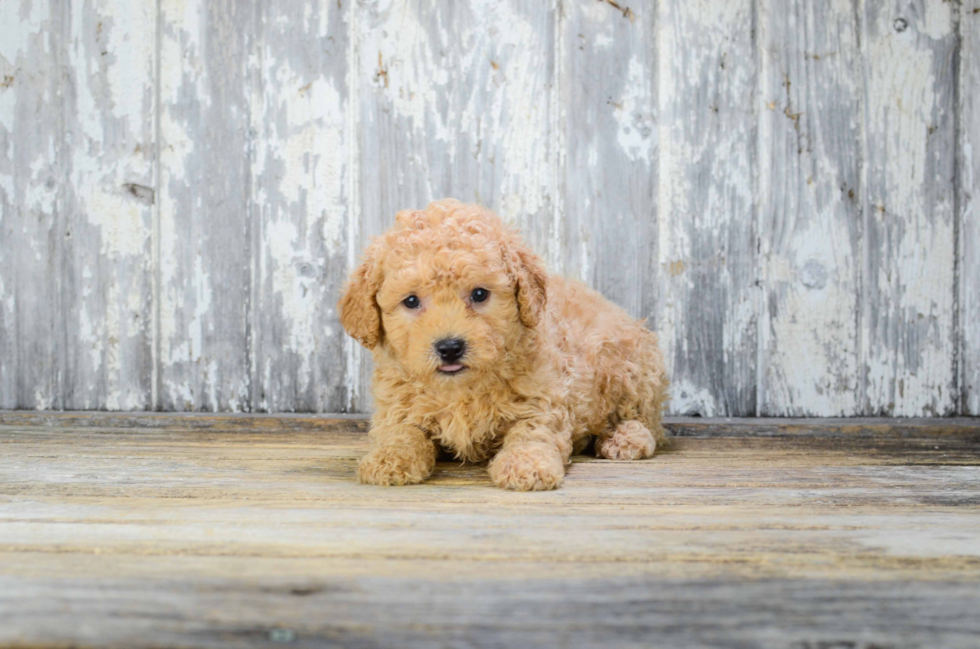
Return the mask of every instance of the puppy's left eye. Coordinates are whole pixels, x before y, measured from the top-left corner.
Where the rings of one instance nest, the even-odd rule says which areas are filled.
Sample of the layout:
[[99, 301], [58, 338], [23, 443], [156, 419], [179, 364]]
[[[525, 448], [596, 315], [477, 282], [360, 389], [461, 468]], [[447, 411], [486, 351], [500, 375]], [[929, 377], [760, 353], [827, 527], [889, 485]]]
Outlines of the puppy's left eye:
[[420, 306], [420, 302], [419, 298], [415, 295], [410, 295], [402, 301], [402, 304], [409, 309], [415, 309]]
[[472, 291], [471, 296], [471, 300], [476, 303], [483, 302], [489, 297], [490, 293], [487, 289], [481, 288], [477, 288]]

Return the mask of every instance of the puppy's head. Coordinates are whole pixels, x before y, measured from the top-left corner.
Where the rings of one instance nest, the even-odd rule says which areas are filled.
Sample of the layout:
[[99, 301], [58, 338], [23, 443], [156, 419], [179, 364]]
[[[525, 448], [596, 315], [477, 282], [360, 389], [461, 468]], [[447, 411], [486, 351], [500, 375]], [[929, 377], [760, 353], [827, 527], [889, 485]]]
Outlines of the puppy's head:
[[347, 332], [370, 350], [382, 344], [407, 373], [417, 378], [433, 377], [440, 380], [464, 381], [515, 360], [511, 356], [524, 332], [537, 326], [546, 302], [546, 274], [539, 258], [523, 244], [517, 233], [504, 225], [493, 213], [479, 206], [445, 200], [432, 203], [423, 211], [399, 211], [394, 228], [368, 246], [361, 266], [354, 271], [339, 304], [341, 322]]

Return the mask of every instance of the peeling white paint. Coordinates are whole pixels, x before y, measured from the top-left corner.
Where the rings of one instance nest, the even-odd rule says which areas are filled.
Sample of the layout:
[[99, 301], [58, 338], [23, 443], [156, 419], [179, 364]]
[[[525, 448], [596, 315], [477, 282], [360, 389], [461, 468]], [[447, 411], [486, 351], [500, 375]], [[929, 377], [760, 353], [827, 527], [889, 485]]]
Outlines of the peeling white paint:
[[622, 94], [618, 100], [614, 114], [619, 124], [618, 142], [629, 159], [635, 161], [639, 159], [652, 161], [651, 152], [655, 150], [657, 133], [648, 110], [651, 100], [651, 91], [650, 74], [637, 56], [629, 58], [628, 74]]
[[[928, 1], [921, 4], [925, 10], [924, 19], [918, 32], [937, 40], [943, 39], [950, 35], [952, 23], [953, 2], [934, 2]], [[971, 30], [968, 22], [965, 26], [966, 30]]]
[[[753, 279], [752, 223], [754, 215], [754, 124], [745, 118], [755, 100], [750, 33], [742, 28], [751, 20], [751, 2], [701, 1], [696, 8], [683, 3], [664, 3], [660, 8], [658, 37], [659, 157], [658, 193], [659, 263], [663, 289], [656, 326], [673, 382], [681, 385], [694, 384], [710, 390], [726, 404], [705, 403], [705, 408], [732, 408], [741, 413], [753, 413], [756, 406], [750, 388], [756, 376], [758, 298]], [[721, 414], [721, 409], [704, 415]]]
[[[960, 104], [957, 108], [959, 113], [960, 155], [959, 205], [961, 210], [959, 228], [959, 318], [961, 353], [959, 368], [961, 411], [965, 414], [980, 415], [980, 262], [980, 199], [980, 157], [976, 154], [980, 143], [980, 29], [964, 30], [961, 26], [962, 48], [960, 55]], [[973, 15], [974, 23], [980, 16]]]
[[673, 379], [670, 389], [670, 407], [672, 412], [681, 415], [709, 417], [723, 415], [723, 409], [716, 402], [715, 398], [709, 390], [685, 380], [679, 380]]
[[[5, 198], [9, 201], [12, 201], [15, 191], [15, 185], [14, 176], [11, 174], [0, 174], [0, 191], [3, 194], [0, 198]], [[4, 210], [2, 209], [3, 201], [0, 199], [0, 223], [3, 223], [4, 214]]]
[[295, 352], [304, 360], [300, 366], [299, 387], [305, 391], [312, 379], [312, 368], [309, 362], [315, 358], [316, 344], [314, 329], [320, 325], [317, 316], [320, 305], [313, 299], [315, 278], [303, 277], [298, 271], [303, 259], [297, 250], [298, 234], [294, 225], [285, 221], [279, 221], [266, 231], [262, 247], [268, 251], [268, 268], [263, 257], [262, 276], [271, 275], [274, 293], [281, 299], [281, 312], [287, 331], [282, 341], [284, 350]]
[[144, 255], [150, 236], [150, 230], [145, 217], [147, 208], [118, 189], [106, 191], [96, 185], [86, 184], [94, 179], [94, 175], [76, 172], [87, 163], [96, 164], [86, 156], [75, 156], [82, 159], [76, 164], [75, 185], [84, 192], [79, 198], [81, 206], [91, 224], [99, 227], [101, 234], [101, 247], [99, 252], [108, 259], [115, 259], [122, 256], [140, 257]]
[[[360, 93], [361, 61], [357, 11], [348, 11], [347, 16], [348, 49], [347, 54], [348, 64], [346, 78], [350, 100], [347, 113], [347, 132], [352, 135], [348, 153], [347, 195], [349, 202], [347, 222], [346, 270], [351, 271], [357, 266], [363, 218], [361, 209], [360, 178], [360, 139], [354, 136], [361, 118]], [[362, 352], [362, 346], [350, 336], [344, 335], [344, 348], [346, 401], [342, 406], [348, 411], [368, 410], [363, 400], [370, 390], [361, 389], [368, 381], [369, 369]]]
[[52, 161], [55, 157], [55, 142], [53, 137], [48, 137], [46, 144], [47, 152], [40, 152], [30, 166], [31, 182], [25, 189], [25, 203], [38, 212], [45, 214], [54, 214], [58, 195], [58, 186], [54, 170], [51, 165]]
[[[333, 275], [347, 255], [349, 147], [353, 138], [348, 132], [347, 80], [329, 66], [310, 65], [323, 49], [340, 48], [336, 5], [326, 0], [312, 0], [299, 7], [281, 7], [285, 13], [277, 15], [278, 8], [267, 7], [259, 18], [276, 27], [264, 29], [252, 66], [254, 77], [262, 79], [252, 87], [250, 116], [253, 134], [252, 201], [257, 208], [258, 258], [253, 277], [252, 360], [257, 409], [292, 410], [319, 406], [322, 392], [331, 392], [339, 377], [322, 375], [323, 359], [335, 345], [330, 340], [335, 317], [330, 317], [338, 283]], [[304, 21], [295, 19], [301, 9]]]
[[[510, 59], [503, 69], [505, 87], [503, 92], [495, 92], [488, 112], [492, 130], [502, 135], [500, 154], [504, 156], [505, 174], [500, 190], [499, 212], [508, 216], [540, 214], [555, 198], [551, 189], [556, 151], [541, 134], [548, 133], [551, 119], [548, 97], [540, 92], [546, 85], [546, 73], [549, 63], [546, 57], [548, 50], [537, 30], [522, 16], [513, 11], [509, 2], [475, 3], [477, 16], [496, 9], [495, 20], [500, 29], [496, 47], [504, 51], [511, 50], [521, 54]], [[557, 247], [549, 245], [544, 252], [551, 268], [559, 269], [561, 264]]]
[[444, 64], [445, 48], [439, 46], [449, 38], [444, 29], [439, 33], [430, 33], [420, 21], [420, 17], [411, 3], [384, 0], [377, 3], [375, 11], [384, 22], [398, 32], [390, 34], [391, 38], [377, 38], [378, 34], [372, 31], [362, 45], [362, 75], [364, 79], [372, 79], [376, 90], [384, 93], [394, 112], [406, 118], [408, 127], [424, 132], [429, 139], [446, 143], [453, 152], [454, 139], [445, 118], [429, 108], [437, 102], [441, 92], [450, 82], [449, 70]]
[[[291, 403], [334, 403], [345, 386], [349, 406], [365, 409], [369, 355], [338, 329], [333, 305], [344, 265], [355, 266], [364, 238], [397, 210], [450, 192], [487, 203], [521, 227], [550, 266], [607, 287], [630, 311], [651, 310], [673, 375], [674, 411], [716, 415], [751, 411], [751, 383], [764, 414], [849, 415], [871, 410], [916, 415], [980, 409], [976, 251], [977, 231], [977, 37], [953, 3], [931, 2], [893, 11], [873, 4], [835, 0], [825, 4], [706, 0], [634, 6], [632, 19], [605, 2], [522, 4], [507, 1], [471, 0], [429, 13], [416, 3], [310, 0], [243, 13], [235, 3], [163, 0], [158, 5], [120, 0], [82, 0], [63, 6], [48, 2], [0, 2], [0, 223], [21, 248], [0, 250], [0, 323], [27, 316], [14, 288], [29, 274], [51, 272], [51, 228], [67, 227], [57, 266], [72, 270], [64, 311], [72, 361], [41, 361], [37, 388], [24, 392], [27, 406], [60, 407], [57, 386], [71, 379], [76, 407], [145, 408], [143, 357], [154, 309], [159, 314], [158, 401], [177, 408], [290, 409]], [[201, 234], [215, 210], [242, 201], [241, 229], [253, 237], [240, 249]], [[955, 108], [959, 117], [959, 214], [953, 214], [948, 118]], [[248, 182], [204, 185], [200, 161], [247, 168]], [[24, 140], [25, 100], [66, 121]], [[961, 107], [951, 107], [948, 73], [958, 38]], [[656, 279], [647, 276], [640, 236], [657, 246]], [[247, 56], [225, 61], [229, 42], [246, 43]], [[53, 24], [71, 27], [68, 43], [52, 39]], [[155, 120], [160, 119], [159, 168], [153, 168]], [[0, 372], [0, 403], [10, 402], [9, 380]], [[251, 127], [244, 145], [216, 151]], [[235, 123], [223, 133], [208, 130], [223, 118]], [[856, 173], [855, 199], [840, 187]], [[606, 187], [614, 172], [628, 178], [622, 186]], [[154, 227], [160, 256], [148, 261]], [[323, 349], [336, 349], [337, 363], [326, 364]], [[145, 286], [157, 274], [159, 291], [149, 296]], [[861, 237], [848, 229], [864, 213]], [[609, 84], [595, 84], [595, 71], [610, 75]], [[252, 284], [230, 286], [225, 272]], [[154, 58], [160, 17], [160, 61]]]
[[763, 103], [759, 111], [760, 156], [769, 162], [759, 165], [760, 222], [759, 231], [764, 283], [759, 329], [759, 415], [802, 416], [814, 411], [837, 416], [857, 415], [864, 409], [860, 387], [858, 335], [860, 243], [855, 237], [859, 205], [849, 194], [859, 186], [854, 147], [859, 131], [856, 121], [847, 114], [859, 114], [859, 56], [852, 6], [846, 2], [807, 4], [807, 15], [799, 21], [779, 1], [760, 3], [760, 55]]
[[[869, 28], [866, 66], [874, 72], [867, 77], [868, 129], [873, 158], [868, 177], [866, 214], [883, 248], [871, 252], [879, 263], [872, 265], [867, 279], [878, 292], [877, 319], [868, 311], [866, 356], [868, 401], [895, 415], [946, 414], [953, 404], [953, 342], [948, 333], [952, 330], [954, 252], [952, 194], [941, 191], [952, 165], [935, 164], [936, 175], [927, 175], [934, 159], [937, 141], [929, 136], [937, 128], [953, 95], [950, 87], [938, 86], [935, 71], [939, 65], [935, 57], [953, 46], [949, 10], [929, 10], [924, 22], [910, 22], [906, 30], [896, 33], [893, 17], [883, 11]], [[938, 42], [916, 38], [924, 28]], [[947, 21], [944, 29], [936, 22], [944, 15]]]
[[66, 50], [74, 94], [67, 130], [73, 144], [68, 165], [73, 221], [69, 226], [77, 245], [99, 255], [98, 274], [86, 263], [81, 274], [82, 289], [72, 309], [78, 324], [69, 331], [70, 346], [79, 346], [74, 365], [77, 385], [67, 406], [77, 408], [135, 409], [149, 407], [149, 388], [138, 364], [148, 333], [148, 305], [144, 303], [144, 290], [149, 281], [150, 206], [145, 193], [153, 182], [152, 139], [154, 39], [144, 37], [155, 32], [155, 11], [149, 5], [110, 0], [73, 3], [68, 9], [72, 36]]
[[[31, 40], [38, 37], [45, 29], [50, 19], [50, 3], [40, 1], [28, 2], [12, 0], [6, 0], [0, 3], [0, 28], [2, 35], [0, 39], [0, 59], [5, 60], [6, 64], [12, 67], [16, 64], [19, 55], [29, 49]], [[24, 5], [29, 7], [29, 12], [25, 14], [23, 10]]]
[[[199, 253], [195, 259], [192, 285], [195, 299], [193, 317], [189, 322], [188, 331], [189, 346], [185, 360], [197, 361], [202, 359], [203, 349], [203, 338], [205, 330], [205, 322], [210, 313], [212, 298], [212, 291], [209, 273], [204, 268], [202, 255]], [[211, 330], [212, 326], [208, 323], [207, 330]]]
[[35, 406], [34, 406], [36, 410], [49, 410], [53, 409], [54, 402], [51, 394], [46, 392], [41, 389], [37, 389], [34, 396]]
[[[177, 230], [177, 196], [174, 192], [188, 181], [187, 165], [199, 148], [196, 139], [176, 113], [164, 108], [169, 105], [180, 105], [180, 90], [187, 77], [182, 68], [184, 64], [198, 72], [199, 66], [194, 59], [199, 49], [194, 37], [200, 34], [198, 3], [179, 0], [163, 0], [159, 6], [163, 30], [160, 45], [160, 110], [158, 115], [160, 140], [158, 213], [159, 251], [159, 293], [156, 297], [159, 322], [159, 363], [161, 376], [178, 363], [189, 361], [193, 356], [194, 346], [200, 354], [200, 328], [193, 332], [179, 330], [178, 318], [185, 310], [184, 294], [179, 289], [178, 247], [181, 243]], [[194, 395], [188, 384], [164, 378], [158, 389], [167, 394], [173, 403], [189, 407], [193, 404]], [[198, 78], [195, 84], [199, 101], [207, 101], [207, 95], [203, 81]], [[195, 272], [195, 281], [201, 276]]]

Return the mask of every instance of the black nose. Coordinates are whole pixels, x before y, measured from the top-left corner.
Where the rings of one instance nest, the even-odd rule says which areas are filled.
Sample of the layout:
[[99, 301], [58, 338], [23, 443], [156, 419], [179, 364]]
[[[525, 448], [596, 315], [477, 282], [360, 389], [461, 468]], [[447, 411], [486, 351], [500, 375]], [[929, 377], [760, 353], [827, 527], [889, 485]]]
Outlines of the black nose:
[[466, 344], [464, 340], [457, 338], [448, 338], [437, 341], [434, 345], [435, 349], [443, 361], [447, 363], [451, 363], [462, 357], [465, 352]]

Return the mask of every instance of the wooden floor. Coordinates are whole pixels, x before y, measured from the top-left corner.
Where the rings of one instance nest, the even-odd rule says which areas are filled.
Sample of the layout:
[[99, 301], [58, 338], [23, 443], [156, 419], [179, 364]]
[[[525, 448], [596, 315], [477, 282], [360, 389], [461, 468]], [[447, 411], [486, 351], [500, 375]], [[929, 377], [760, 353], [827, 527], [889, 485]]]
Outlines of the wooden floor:
[[483, 467], [440, 463], [431, 482], [418, 487], [378, 488], [354, 483], [355, 460], [366, 450], [365, 421], [306, 417], [44, 414], [0, 413], [0, 647], [587, 647], [783, 647], [814, 648], [980, 647], [980, 420], [908, 421], [748, 421], [674, 420], [672, 449], [649, 461], [619, 463], [577, 457], [562, 490], [545, 493], [510, 493], [492, 488]]

